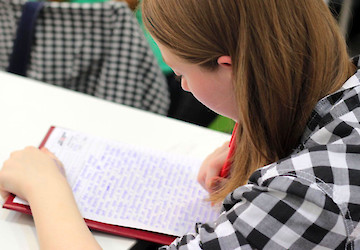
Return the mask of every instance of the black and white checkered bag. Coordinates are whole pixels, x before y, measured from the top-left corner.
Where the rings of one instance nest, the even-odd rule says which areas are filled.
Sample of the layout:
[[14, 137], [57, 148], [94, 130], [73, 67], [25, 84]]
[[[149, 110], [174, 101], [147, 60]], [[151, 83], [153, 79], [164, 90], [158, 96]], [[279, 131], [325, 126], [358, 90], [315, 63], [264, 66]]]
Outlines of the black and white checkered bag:
[[[26, 75], [31, 78], [55, 85], [86, 93], [97, 97], [160, 114], [167, 114], [170, 102], [168, 89], [166, 81], [136, 20], [125, 2], [109, 2], [89, 4], [68, 3], [46, 2], [37, 18]], [[0, 69], [7, 70], [13, 47], [19, 20], [26, 0], [0, 0]]]

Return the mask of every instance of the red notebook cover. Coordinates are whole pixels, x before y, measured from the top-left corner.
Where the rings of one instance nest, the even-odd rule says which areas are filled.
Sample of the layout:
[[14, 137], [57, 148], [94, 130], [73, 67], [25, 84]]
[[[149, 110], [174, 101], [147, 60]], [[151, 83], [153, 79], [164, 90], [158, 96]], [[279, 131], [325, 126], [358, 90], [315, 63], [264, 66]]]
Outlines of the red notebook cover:
[[[141, 240], [149, 241], [161, 244], [169, 245], [176, 237], [175, 236], [167, 235], [159, 233], [154, 232], [146, 231], [139, 229], [125, 227], [109, 224], [104, 223], [96, 221], [85, 219], [86, 223], [90, 229], [112, 234], [131, 238], [135, 238]], [[3, 205], [3, 209], [4, 208], [20, 212], [27, 214], [32, 214], [29, 206], [24, 204], [14, 203], [13, 201], [15, 197], [14, 195], [10, 195]], [[43, 147], [55, 127], [52, 126], [47, 133], [40, 145], [39, 148]]]

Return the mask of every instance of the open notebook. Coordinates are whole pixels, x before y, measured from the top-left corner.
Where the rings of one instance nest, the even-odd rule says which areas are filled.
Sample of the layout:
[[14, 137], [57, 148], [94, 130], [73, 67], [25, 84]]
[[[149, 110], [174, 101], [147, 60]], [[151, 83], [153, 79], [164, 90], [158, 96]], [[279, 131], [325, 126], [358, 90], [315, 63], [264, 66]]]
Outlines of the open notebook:
[[[196, 181], [197, 172], [201, 163], [201, 159], [190, 158], [184, 155], [174, 154], [113, 141], [79, 132], [57, 127], [51, 127], [40, 146], [48, 148], [53, 153], [63, 162], [68, 180], [71, 186], [79, 208], [88, 225], [92, 229], [119, 235], [166, 244], [171, 243], [175, 238], [189, 232], [194, 232], [196, 222], [205, 222], [214, 220], [218, 215], [218, 210], [205, 201], [207, 194]], [[31, 210], [25, 201], [12, 196], [5, 203], [3, 207], [30, 214]]]

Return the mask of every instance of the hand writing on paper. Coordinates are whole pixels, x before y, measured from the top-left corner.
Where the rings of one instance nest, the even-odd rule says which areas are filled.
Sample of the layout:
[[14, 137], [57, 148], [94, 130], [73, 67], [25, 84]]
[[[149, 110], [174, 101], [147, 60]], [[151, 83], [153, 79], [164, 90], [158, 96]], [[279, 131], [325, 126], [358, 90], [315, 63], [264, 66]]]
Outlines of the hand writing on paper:
[[212, 187], [214, 183], [213, 182], [220, 178], [219, 176], [221, 169], [225, 162], [228, 154], [229, 152], [229, 142], [225, 142], [222, 146], [218, 148], [205, 159], [200, 168], [197, 179], [200, 184], [210, 193], [213, 191]]
[[44, 148], [40, 150], [34, 147], [27, 147], [27, 148], [12, 153], [9, 159], [5, 162], [1, 171], [0, 172], [0, 189], [1, 195], [5, 198], [11, 193], [15, 194], [23, 199], [27, 199], [28, 195], [36, 190], [46, 188], [47, 185], [57, 178], [63, 178], [65, 173], [61, 163], [51, 152]]

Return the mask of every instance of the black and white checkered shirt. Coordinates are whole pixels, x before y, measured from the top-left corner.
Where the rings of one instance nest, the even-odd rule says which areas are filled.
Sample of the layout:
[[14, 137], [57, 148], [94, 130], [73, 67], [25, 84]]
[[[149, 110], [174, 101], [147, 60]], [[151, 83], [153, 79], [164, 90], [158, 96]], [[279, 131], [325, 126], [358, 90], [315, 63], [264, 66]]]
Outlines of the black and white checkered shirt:
[[248, 184], [240, 187], [227, 196], [223, 204], [223, 212], [215, 222], [208, 223], [197, 226], [197, 235], [189, 234], [175, 240], [169, 249], [280, 249], [360, 249], [360, 100], [360, 70], [348, 80], [339, 91], [322, 99], [317, 103], [302, 139], [299, 148], [287, 158], [258, 170], [252, 175]]
[[[33, 43], [31, 49], [31, 57], [27, 72], [28, 77], [45, 82], [75, 90], [108, 100], [142, 109], [161, 114], [167, 114], [170, 102], [168, 87], [165, 79], [135, 17], [125, 2], [108, 1], [108, 2], [90, 4], [46, 2], [37, 19]], [[7, 70], [9, 59], [12, 50], [18, 22], [20, 18], [22, 7], [27, 0], [0, 0], [0, 69]]]

